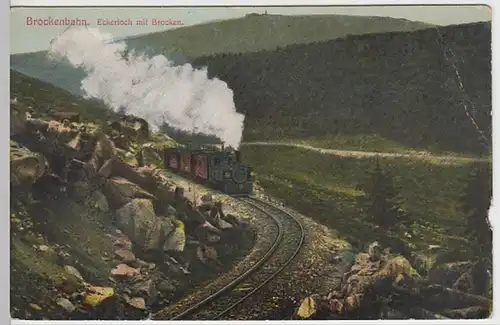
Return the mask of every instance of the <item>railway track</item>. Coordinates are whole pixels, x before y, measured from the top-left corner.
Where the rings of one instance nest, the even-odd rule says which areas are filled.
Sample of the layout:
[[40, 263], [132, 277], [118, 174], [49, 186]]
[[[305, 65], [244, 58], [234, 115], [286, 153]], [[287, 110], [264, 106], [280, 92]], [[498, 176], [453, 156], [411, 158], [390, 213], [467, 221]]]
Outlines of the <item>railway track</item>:
[[304, 242], [305, 233], [302, 225], [294, 216], [282, 210], [275, 205], [250, 196], [234, 196], [248, 205], [268, 216], [273, 222], [276, 228], [276, 235], [268, 249], [250, 268], [222, 288], [178, 314], [170, 318], [170, 320], [180, 320], [184, 319], [195, 320], [210, 320], [231, 319], [237, 318], [237, 309], [250, 297], [262, 289], [275, 278], [292, 262], [299, 252]]

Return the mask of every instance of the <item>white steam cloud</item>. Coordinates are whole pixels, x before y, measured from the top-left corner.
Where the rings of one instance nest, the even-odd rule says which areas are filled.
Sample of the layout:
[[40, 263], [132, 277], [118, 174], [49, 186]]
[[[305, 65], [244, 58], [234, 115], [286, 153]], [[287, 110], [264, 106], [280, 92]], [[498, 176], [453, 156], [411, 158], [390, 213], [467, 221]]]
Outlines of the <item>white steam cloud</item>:
[[232, 91], [225, 82], [218, 79], [208, 79], [207, 69], [194, 69], [189, 63], [177, 67], [162, 54], [151, 58], [133, 53], [126, 53], [126, 43], [113, 41], [113, 36], [93, 28], [69, 28], [52, 41], [49, 53], [50, 57], [57, 59], [66, 58], [73, 66], [82, 68], [87, 74], [81, 86], [87, 98], [97, 98], [102, 100], [116, 112], [122, 107], [130, 114], [143, 118], [149, 122], [154, 131], [165, 122], [172, 127], [190, 132], [196, 132], [215, 136], [234, 148], [238, 148], [242, 137], [244, 116], [236, 112]]

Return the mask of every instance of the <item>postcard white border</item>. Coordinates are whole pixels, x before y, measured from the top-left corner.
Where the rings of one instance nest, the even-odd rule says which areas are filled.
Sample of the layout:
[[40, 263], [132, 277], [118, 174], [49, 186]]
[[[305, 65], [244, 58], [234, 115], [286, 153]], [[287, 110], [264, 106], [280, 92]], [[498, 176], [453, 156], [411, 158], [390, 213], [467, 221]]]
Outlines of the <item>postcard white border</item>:
[[[122, 0], [118, 1], [106, 0], [11, 0], [10, 6], [29, 6], [58, 7], [83, 6], [87, 7], [96, 6], [183, 6], [310, 6], [333, 5], [337, 6], [396, 5], [488, 5], [492, 10], [493, 20], [492, 18], [493, 76], [492, 84], [493, 104], [493, 163], [494, 167], [493, 176], [493, 203], [490, 213], [493, 227], [500, 224], [497, 220], [499, 209], [495, 203], [500, 192], [500, 186], [498, 169], [500, 160], [496, 149], [500, 134], [497, 130], [499, 123], [499, 116], [495, 114], [497, 106], [497, 94], [499, 90], [496, 75], [497, 70], [496, 55], [499, 51], [498, 42], [497, 20], [500, 16], [500, 6], [497, 1], [492, 0], [482, 1], [460, 1], [456, 0], [440, 1], [430, 1], [426, 0], [414, 1], [403, 0], [395, 1], [362, 1], [294, 0], [252, 1], [248, 0], [219, 1], [213, 0], [200, 1], [186, 0], [173, 0], [169, 1], [153, 0]], [[9, 8], [1, 9], [0, 24], [0, 37], [3, 41], [1, 54], [2, 70], [2, 90], [0, 94], [1, 112], [0, 120], [2, 124], [1, 131], [7, 135], [4, 139], [8, 138], [9, 122], [10, 118], [9, 109], [9, 41], [10, 32], [9, 19]], [[1, 204], [6, 214], [1, 220], [2, 224], [0, 228], [3, 233], [3, 243], [0, 250], [4, 261], [10, 261], [9, 206], [9, 155], [2, 155], [2, 164], [5, 168], [1, 168], [3, 193]], [[443, 324], [458, 323], [495, 324], [500, 320], [499, 297], [499, 286], [496, 280], [500, 278], [500, 267], [499, 263], [500, 245], [499, 231], [494, 229], [494, 265], [493, 269], [494, 279], [494, 309], [492, 319], [473, 321], [461, 320], [439, 321]], [[10, 272], [9, 263], [3, 263], [3, 271], [0, 280], [3, 296], [0, 305], [2, 309], [1, 314], [6, 320], [10, 320], [10, 289], [9, 284]], [[56, 323], [89, 324], [116, 324], [116, 321], [60, 321]], [[57, 321], [32, 321], [12, 320], [12, 324], [53, 324]], [[161, 324], [180, 323], [182, 322], [155, 321], [126, 321], [132, 324]], [[412, 320], [404, 321], [417, 324], [426, 323], [434, 323], [434, 320]], [[361, 324], [370, 323], [374, 321], [346, 321], [346, 323]], [[323, 324], [330, 324], [332, 321], [308, 321], [308, 323]], [[2, 141], [1, 146], [6, 154], [8, 150], [7, 141]], [[387, 324], [399, 324], [399, 321], [381, 321]], [[248, 324], [260, 324], [264, 321], [247, 321]], [[197, 324], [201, 322], [189, 321], [184, 321], [183, 324]], [[219, 321], [207, 321], [203, 323], [219, 324]], [[273, 321], [270, 323], [281, 323], [284, 321]], [[227, 323], [239, 323], [237, 320]]]
[[208, 0], [204, 1], [188, 0], [173, 0], [169, 1], [153, 0], [122, 0], [118, 1], [106, 0], [90, 0], [92, 1], [79, 0], [11, 0], [11, 6], [90, 6], [164, 6], [317, 6], [321, 5], [332, 6], [330, 5], [340, 6], [344, 5], [349, 6], [356, 5], [360, 6], [373, 5], [451, 5], [449, 4], [466, 5], [493, 4], [495, 0], [479, 1], [475, 1], [445, 0], [441, 1], [423, 0], [418, 1], [404, 0], [381, 1], [353, 0], [334, 1], [322, 0], [278, 0], [262, 1], [242, 0], [224, 1]]

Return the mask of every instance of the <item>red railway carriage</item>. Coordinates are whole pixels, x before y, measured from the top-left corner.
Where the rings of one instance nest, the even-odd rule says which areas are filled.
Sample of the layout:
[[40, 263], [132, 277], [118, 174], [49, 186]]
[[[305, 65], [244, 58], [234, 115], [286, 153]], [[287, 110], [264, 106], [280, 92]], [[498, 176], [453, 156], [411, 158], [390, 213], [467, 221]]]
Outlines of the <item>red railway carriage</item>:
[[178, 171], [180, 166], [180, 151], [176, 149], [166, 149], [164, 153], [165, 168], [175, 170], [173, 171]]
[[176, 173], [179, 173], [188, 178], [222, 191], [229, 194], [245, 194], [252, 193], [253, 186], [251, 176], [251, 168], [241, 163], [239, 152], [230, 153], [211, 149], [202, 149], [194, 150], [186, 148], [170, 148], [163, 151], [164, 167]]
[[208, 180], [208, 174], [209, 176], [208, 167], [208, 158], [206, 154], [202, 153], [193, 153], [192, 156], [192, 171], [195, 176], [196, 177], [204, 180]]
[[191, 173], [192, 169], [191, 168], [192, 161], [191, 156], [191, 152], [187, 151], [181, 151], [180, 154], [180, 171], [186, 173]]

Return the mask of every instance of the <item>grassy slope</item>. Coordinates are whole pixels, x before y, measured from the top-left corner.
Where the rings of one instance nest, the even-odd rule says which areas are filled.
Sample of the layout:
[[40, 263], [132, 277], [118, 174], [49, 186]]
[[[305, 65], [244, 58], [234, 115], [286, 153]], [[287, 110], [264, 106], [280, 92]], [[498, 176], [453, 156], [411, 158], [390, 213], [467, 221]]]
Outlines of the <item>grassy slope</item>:
[[[24, 220], [33, 220], [35, 226], [31, 229], [27, 228], [22, 232], [11, 230], [11, 296], [13, 316], [23, 318], [27, 315], [16, 314], [16, 310], [30, 310], [26, 307], [30, 302], [41, 306], [43, 313], [49, 313], [54, 317], [58, 317], [57, 309], [50, 300], [52, 285], [60, 283], [67, 287], [70, 278], [62, 266], [71, 265], [77, 268], [85, 279], [94, 285], [109, 285], [108, 280], [109, 272], [114, 266], [112, 260], [104, 261], [101, 256], [113, 256], [114, 248], [111, 239], [104, 235], [114, 233], [114, 228], [111, 224], [112, 216], [106, 213], [100, 213], [73, 202], [60, 202], [56, 203], [45, 202], [27, 209], [23, 206], [15, 203], [11, 204], [11, 224]], [[37, 249], [41, 244], [51, 247], [49, 251], [41, 252]], [[40, 238], [35, 234], [44, 234]]]
[[473, 157], [477, 158], [492, 159], [491, 153], [470, 153], [444, 150], [436, 146], [431, 145], [425, 148], [419, 148], [408, 146], [394, 140], [388, 139], [376, 134], [369, 134], [365, 135], [361, 134], [359, 135], [337, 135], [297, 138], [278, 138], [278, 142], [306, 145], [319, 148], [345, 150], [404, 154], [427, 154], [439, 156]]
[[27, 76], [15, 71], [10, 70], [10, 95], [11, 99], [17, 99], [18, 103], [15, 107], [15, 110], [11, 110], [12, 114], [22, 113], [30, 111], [39, 114], [47, 113], [52, 109], [59, 111], [72, 111], [79, 112], [83, 121], [90, 121], [101, 124], [116, 115], [102, 104], [94, 100], [86, 100], [55, 86]]
[[[270, 194], [280, 198], [288, 205], [318, 221], [337, 230], [340, 236], [355, 243], [366, 244], [374, 240], [380, 240], [374, 232], [373, 225], [363, 220], [363, 215], [356, 205], [356, 196], [363, 194], [355, 188], [366, 175], [366, 170], [373, 168], [373, 159], [363, 159], [334, 157], [294, 148], [244, 147], [242, 151], [243, 159], [254, 167], [258, 180]], [[418, 235], [410, 239], [403, 236], [405, 228], [398, 232], [397, 236], [418, 250], [425, 250], [429, 244], [443, 244], [453, 237], [460, 237], [465, 225], [460, 207], [459, 197], [462, 192], [463, 178], [470, 172], [470, 166], [465, 164], [451, 166], [419, 161], [399, 160], [382, 160], [382, 166], [392, 172], [404, 198], [404, 207], [412, 215]]]
[[[164, 54], [176, 62], [183, 63], [190, 58], [221, 53], [235, 53], [252, 52], [286, 46], [292, 44], [303, 44], [353, 35], [391, 31], [408, 31], [431, 27], [423, 23], [391, 18], [344, 16], [330, 15], [307, 16], [251, 15], [243, 18], [213, 22], [170, 30], [163, 32], [149, 34], [127, 39], [129, 47], [142, 51], [151, 51], [156, 54]], [[84, 76], [83, 70], [74, 69], [66, 64], [58, 64], [47, 59], [46, 52], [36, 52], [23, 54], [11, 55], [11, 68], [30, 76], [52, 83], [62, 88], [75, 93], [80, 93], [80, 82]]]

